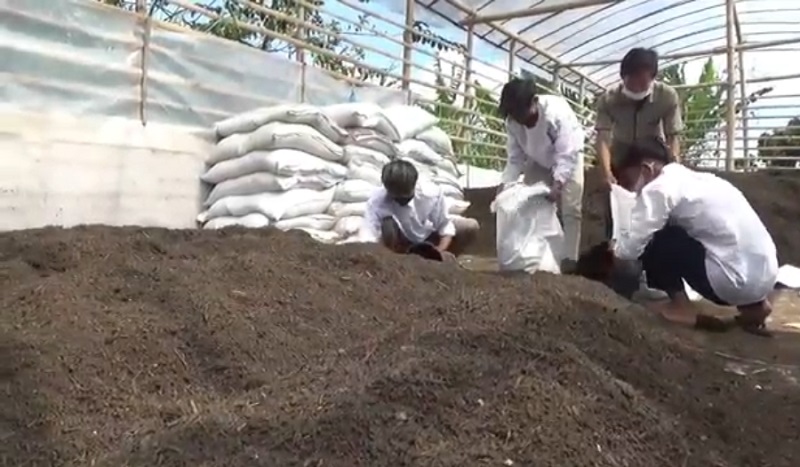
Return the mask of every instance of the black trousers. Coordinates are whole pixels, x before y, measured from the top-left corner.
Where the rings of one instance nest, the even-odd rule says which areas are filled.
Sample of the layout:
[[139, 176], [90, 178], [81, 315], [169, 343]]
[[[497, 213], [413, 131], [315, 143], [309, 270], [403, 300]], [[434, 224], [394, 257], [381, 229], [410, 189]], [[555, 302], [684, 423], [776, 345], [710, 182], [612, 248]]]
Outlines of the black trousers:
[[640, 258], [642, 267], [646, 275], [648, 287], [664, 291], [671, 296], [684, 290], [683, 280], [704, 298], [719, 305], [730, 306], [717, 296], [709, 282], [705, 265], [706, 253], [705, 247], [701, 243], [690, 236], [683, 228], [669, 225], [656, 233], [653, 237]]

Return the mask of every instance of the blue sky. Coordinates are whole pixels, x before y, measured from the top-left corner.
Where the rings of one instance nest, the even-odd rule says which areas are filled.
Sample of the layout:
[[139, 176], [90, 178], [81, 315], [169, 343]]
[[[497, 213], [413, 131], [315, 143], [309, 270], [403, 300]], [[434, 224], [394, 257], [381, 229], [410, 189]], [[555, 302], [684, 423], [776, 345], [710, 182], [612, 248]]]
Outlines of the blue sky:
[[[626, 50], [636, 46], [654, 47], [662, 54], [724, 46], [725, 40], [723, 0], [627, 0], [614, 6], [586, 8], [561, 13], [541, 21], [541, 17], [513, 20], [506, 24], [509, 29], [517, 31], [529, 28], [523, 36], [548, 51], [569, 61], [608, 59], [619, 60]], [[800, 3], [796, 0], [737, 0], [746, 40], [756, 42], [783, 39], [800, 36]], [[793, 115], [800, 112], [800, 79], [770, 83], [775, 89], [769, 96], [757, 104], [756, 120], [751, 123], [751, 133], [760, 133], [768, 128], [780, 126]], [[800, 73], [800, 44], [768, 52], [746, 52], [744, 68], [749, 78]], [[507, 79], [508, 53], [477, 38], [474, 45], [473, 77], [489, 88], [497, 88]], [[382, 50], [385, 54], [365, 50], [365, 62], [378, 68], [389, 69], [396, 75], [401, 75], [402, 46], [396, 42], [367, 32], [348, 34], [349, 38], [364, 46]], [[466, 32], [436, 14], [418, 6], [416, 19], [427, 22], [434, 33], [456, 43], [466, 43]], [[354, 0], [344, 0], [400, 24], [404, 22], [404, 0], [370, 0], [367, 4]], [[411, 56], [415, 66], [413, 78], [431, 83], [434, 75], [419, 68], [433, 69], [434, 58], [416, 50]], [[322, 9], [327, 12], [357, 23], [360, 13], [338, 0], [327, 0]], [[603, 84], [611, 86], [617, 79], [617, 64], [604, 67], [586, 67], [581, 69]], [[376, 30], [398, 40], [402, 40], [402, 28], [372, 17], [371, 23]], [[488, 10], [495, 12], [525, 7], [530, 3], [517, 0], [495, 0]], [[695, 59], [686, 64], [691, 83], [696, 79], [704, 59]], [[459, 13], [442, 0], [436, 4], [445, 6], [441, 12], [449, 17], [457, 17]], [[485, 4], [487, 0], [460, 0], [468, 6]], [[725, 56], [718, 56], [715, 60], [719, 71], [725, 68]], [[754, 84], [748, 86], [748, 94], [766, 85]], [[449, 59], [463, 64], [463, 57], [447, 55]], [[523, 60], [516, 58], [516, 64], [530, 70]], [[426, 88], [416, 85], [414, 91], [423, 93]], [[540, 0], [546, 5], [563, 0]], [[477, 31], [487, 32], [486, 26], [476, 26]], [[769, 109], [765, 106], [781, 106]]]

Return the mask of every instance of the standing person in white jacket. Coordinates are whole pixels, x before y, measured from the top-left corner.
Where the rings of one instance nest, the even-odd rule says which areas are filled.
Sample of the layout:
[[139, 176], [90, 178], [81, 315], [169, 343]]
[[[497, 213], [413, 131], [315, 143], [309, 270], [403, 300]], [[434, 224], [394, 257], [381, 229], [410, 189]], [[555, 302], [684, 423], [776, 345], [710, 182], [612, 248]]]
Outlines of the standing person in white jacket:
[[568, 273], [574, 270], [578, 259], [581, 234], [582, 204], [584, 177], [584, 167], [582, 154], [585, 138], [585, 133], [575, 113], [564, 98], [554, 95], [536, 95], [536, 83], [532, 80], [515, 78], [503, 86], [499, 107], [500, 116], [505, 119], [507, 131], [507, 162], [502, 178], [503, 186], [516, 181], [523, 175], [523, 183], [530, 184], [545, 182], [551, 187], [550, 200], [559, 204], [564, 234], [564, 253], [561, 264], [563, 272]]

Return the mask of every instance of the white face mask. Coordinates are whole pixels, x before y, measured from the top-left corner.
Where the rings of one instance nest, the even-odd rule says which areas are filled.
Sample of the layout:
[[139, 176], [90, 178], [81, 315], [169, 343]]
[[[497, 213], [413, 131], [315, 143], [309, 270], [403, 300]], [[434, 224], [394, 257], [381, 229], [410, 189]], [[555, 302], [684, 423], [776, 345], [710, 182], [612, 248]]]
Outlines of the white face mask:
[[646, 98], [651, 95], [654, 87], [654, 83], [651, 83], [648, 89], [642, 92], [636, 93], [630, 90], [625, 86], [623, 84], [622, 90], [623, 94], [630, 99], [638, 101]]

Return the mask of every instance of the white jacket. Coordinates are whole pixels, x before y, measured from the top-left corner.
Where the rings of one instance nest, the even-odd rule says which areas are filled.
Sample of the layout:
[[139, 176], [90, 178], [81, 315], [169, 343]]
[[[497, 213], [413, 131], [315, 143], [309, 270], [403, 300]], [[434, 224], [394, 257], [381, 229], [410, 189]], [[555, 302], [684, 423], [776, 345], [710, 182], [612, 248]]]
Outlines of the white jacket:
[[570, 179], [576, 169], [585, 141], [585, 133], [574, 111], [563, 97], [554, 95], [540, 95], [538, 99], [539, 120], [533, 128], [528, 128], [510, 119], [506, 120], [507, 136], [507, 163], [503, 175], [503, 183], [509, 183], [517, 180], [524, 171], [527, 164], [533, 162], [552, 171], [554, 180], [563, 183]]

